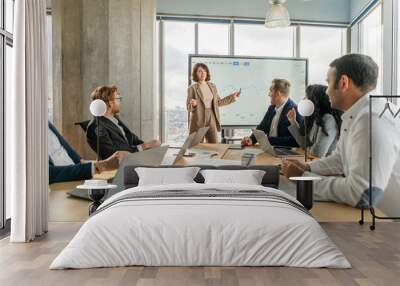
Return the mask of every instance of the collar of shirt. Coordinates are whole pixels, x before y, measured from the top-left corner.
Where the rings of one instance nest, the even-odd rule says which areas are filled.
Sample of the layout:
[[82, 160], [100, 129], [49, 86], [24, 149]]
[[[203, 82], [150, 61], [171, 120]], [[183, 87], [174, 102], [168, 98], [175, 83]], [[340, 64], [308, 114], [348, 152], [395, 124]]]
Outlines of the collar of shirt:
[[342, 121], [346, 121], [350, 119], [353, 119], [359, 112], [359, 111], [367, 105], [368, 105], [369, 101], [369, 96], [375, 91], [371, 91], [363, 96], [357, 101], [346, 111], [345, 111], [341, 117], [342, 119]]
[[281, 112], [288, 101], [288, 97], [283, 104], [281, 106], [277, 107], [275, 105], [275, 111], [276, 113], [280, 113]]
[[119, 125], [118, 122], [117, 118], [116, 118], [113, 116], [103, 116], [113, 122], [114, 124]]

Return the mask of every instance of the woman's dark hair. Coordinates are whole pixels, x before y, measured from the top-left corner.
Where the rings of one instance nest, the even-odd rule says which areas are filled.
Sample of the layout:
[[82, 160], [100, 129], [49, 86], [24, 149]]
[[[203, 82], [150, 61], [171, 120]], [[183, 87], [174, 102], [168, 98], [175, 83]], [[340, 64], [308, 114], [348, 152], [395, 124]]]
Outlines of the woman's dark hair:
[[[300, 131], [301, 135], [305, 135], [305, 123], [309, 131], [315, 122], [318, 126], [322, 128], [322, 132], [326, 135], [328, 135], [326, 128], [324, 124], [323, 117], [326, 114], [331, 114], [334, 118], [338, 127], [338, 138], [339, 134], [342, 120], [341, 119], [342, 112], [336, 109], [332, 109], [328, 95], [326, 94], [327, 86], [323, 85], [309, 85], [306, 89], [306, 97], [313, 102], [315, 107], [313, 115], [305, 118], [304, 122], [301, 126]], [[311, 144], [316, 142], [307, 142], [307, 145]]]
[[206, 81], [209, 81], [211, 78], [210, 74], [209, 69], [204, 63], [196, 63], [193, 69], [192, 76], [192, 80], [196, 82], [200, 81], [199, 80], [197, 76], [197, 72], [199, 68], [201, 68], [205, 70], [207, 74]]

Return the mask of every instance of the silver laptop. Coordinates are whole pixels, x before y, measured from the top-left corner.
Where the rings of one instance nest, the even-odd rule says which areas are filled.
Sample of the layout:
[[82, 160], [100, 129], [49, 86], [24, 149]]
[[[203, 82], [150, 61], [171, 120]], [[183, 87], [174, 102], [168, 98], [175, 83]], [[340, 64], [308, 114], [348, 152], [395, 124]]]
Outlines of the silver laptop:
[[256, 129], [252, 131], [259, 144], [262, 151], [270, 154], [276, 157], [291, 156], [302, 156], [302, 155], [289, 149], [285, 148], [281, 148], [272, 146], [269, 141], [268, 137], [262, 130], [258, 130]]
[[168, 153], [164, 158], [162, 161], [161, 165], [173, 165], [179, 161], [184, 155], [189, 148], [189, 147], [191, 143], [195, 137], [196, 136], [196, 132], [191, 133], [186, 139], [184, 143], [180, 148], [177, 154], [176, 155], [176, 150], [172, 150], [170, 149]]
[[160, 166], [168, 150], [168, 146], [161, 146], [159, 147], [150, 149], [139, 152], [131, 153], [126, 155], [121, 162], [118, 169], [116, 174], [111, 183], [123, 188], [124, 182], [124, 168], [127, 166], [137, 165], [141, 165]]
[[[115, 176], [112, 180], [112, 184], [118, 185], [118, 187], [109, 191], [106, 197], [109, 197], [114, 194], [123, 190], [124, 186], [124, 167], [131, 165], [153, 165], [155, 166], [160, 165], [168, 149], [168, 145], [155, 148], [139, 152], [128, 154], [124, 157], [120, 164]], [[88, 191], [81, 189], [75, 189], [67, 193], [70, 196], [88, 200], [90, 200], [88, 196]]]

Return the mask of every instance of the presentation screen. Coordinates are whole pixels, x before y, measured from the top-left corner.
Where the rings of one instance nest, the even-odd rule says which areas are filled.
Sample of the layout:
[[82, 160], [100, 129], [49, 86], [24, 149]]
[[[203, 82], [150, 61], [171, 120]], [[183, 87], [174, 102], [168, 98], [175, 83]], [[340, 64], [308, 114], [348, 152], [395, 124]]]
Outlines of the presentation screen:
[[[205, 63], [209, 68], [212, 82], [216, 85], [219, 95], [221, 98], [241, 89], [241, 95], [236, 102], [224, 107], [220, 107], [221, 126], [255, 126], [260, 123], [270, 104], [268, 95], [269, 89], [272, 79], [279, 78], [290, 80], [291, 88], [290, 96], [296, 103], [304, 97], [307, 83], [308, 65], [307, 59], [293, 58], [242, 57], [230, 56], [196, 55], [189, 55], [189, 78], [191, 78], [192, 69], [196, 63]], [[193, 83], [190, 79], [189, 84]]]

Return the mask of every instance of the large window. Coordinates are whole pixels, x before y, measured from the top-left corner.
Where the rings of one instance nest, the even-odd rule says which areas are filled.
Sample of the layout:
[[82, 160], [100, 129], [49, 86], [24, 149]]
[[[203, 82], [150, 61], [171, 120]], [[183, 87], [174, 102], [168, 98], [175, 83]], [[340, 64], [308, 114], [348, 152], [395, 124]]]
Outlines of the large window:
[[284, 57], [293, 57], [293, 39], [294, 27], [267, 29], [264, 25], [256, 24], [235, 24], [235, 30], [234, 44], [235, 55], [254, 56]]
[[339, 57], [343, 54], [342, 47], [342, 40], [344, 29], [340, 28], [314, 27], [303, 26], [300, 31], [301, 35], [300, 50], [300, 56], [309, 59], [309, 73], [308, 84], [326, 84], [326, 76], [330, 62]]
[[11, 87], [12, 89], [11, 81], [12, 71], [14, 63], [12, 50], [13, 44], [13, 38], [14, 4], [14, 0], [0, 0], [0, 64], [1, 62], [0, 71], [0, 228], [4, 228], [6, 219], [10, 218], [10, 193], [6, 192], [4, 186], [5, 182], [4, 171], [5, 171], [4, 166], [5, 166], [4, 159], [5, 152], [4, 148], [5, 118], [5, 102], [6, 98], [11, 96]]
[[187, 95], [188, 79], [188, 55], [195, 52], [195, 24], [190, 22], [164, 21], [164, 69], [163, 73], [164, 99], [164, 141], [170, 143], [183, 142], [188, 133], [187, 122], [186, 99]]
[[379, 67], [379, 73], [378, 82], [376, 90], [377, 94], [382, 94], [383, 90], [382, 81], [382, 69], [383, 53], [382, 55], [383, 47], [383, 42], [382, 9], [382, 5], [380, 4], [365, 17], [360, 24], [361, 34], [361, 53], [371, 56], [375, 60]]
[[201, 54], [212, 54], [225, 55], [229, 54], [229, 24], [198, 23], [198, 52]]
[[[183, 142], [188, 133], [186, 104], [187, 90], [190, 75], [188, 69], [188, 55], [193, 53], [204, 54], [254, 56], [279, 57], [292, 57], [299, 56], [309, 58], [309, 83], [326, 83], [326, 73], [330, 62], [344, 53], [346, 49], [344, 39], [344, 28], [317, 27], [302, 26], [298, 29], [294, 27], [268, 29], [261, 23], [230, 23], [213, 21], [207, 22], [203, 20], [198, 22], [184, 20], [180, 21], [160, 19], [159, 39], [162, 48], [160, 61], [162, 65], [160, 76], [163, 105], [162, 129], [164, 142], [171, 144], [179, 144]], [[235, 130], [235, 137], [249, 134], [250, 130]], [[300, 46], [296, 46], [296, 39], [300, 39]]]

